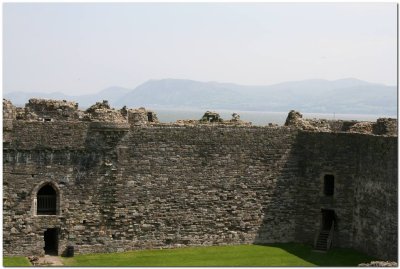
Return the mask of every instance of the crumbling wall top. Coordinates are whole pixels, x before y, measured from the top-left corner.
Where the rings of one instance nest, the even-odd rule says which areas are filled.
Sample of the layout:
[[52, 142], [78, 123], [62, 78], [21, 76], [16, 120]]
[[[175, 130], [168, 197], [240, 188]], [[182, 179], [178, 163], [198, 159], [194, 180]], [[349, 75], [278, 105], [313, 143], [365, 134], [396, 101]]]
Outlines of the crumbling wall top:
[[[206, 111], [200, 120], [177, 120], [175, 123], [165, 124], [160, 123], [155, 112], [146, 109], [142, 107], [137, 109], [129, 109], [125, 107], [118, 110], [111, 107], [106, 99], [96, 103], [84, 111], [78, 110], [78, 103], [64, 100], [55, 100], [31, 98], [24, 108], [14, 107], [9, 100], [3, 99], [3, 122], [7, 128], [12, 128], [12, 120], [39, 121], [85, 121], [103, 123], [128, 124], [131, 125], [151, 125], [155, 124], [163, 126], [166, 125], [216, 125], [239, 126], [251, 126], [253, 123], [243, 121], [237, 113], [232, 113], [232, 119], [228, 120], [224, 120], [217, 112], [210, 111]], [[397, 136], [397, 119], [387, 118], [381, 118], [374, 122], [347, 121], [341, 120], [311, 119], [304, 119], [302, 114], [292, 109], [288, 115], [284, 126], [306, 131], [319, 132], [348, 132], [378, 135]], [[276, 128], [275, 124], [269, 124], [267, 128]]]
[[103, 100], [102, 102], [97, 102], [86, 110], [86, 113], [92, 113], [96, 111], [97, 110], [101, 109], [106, 110], [111, 109], [111, 108], [107, 100]]
[[311, 131], [331, 131], [331, 127], [329, 121], [327, 120], [322, 120], [324, 119], [319, 120], [313, 119], [314, 120], [307, 119], [303, 119], [303, 115], [301, 113], [294, 110], [291, 110], [288, 115], [284, 126], [288, 126], [304, 130]]
[[17, 119], [16, 118], [16, 108], [9, 100], [3, 99], [3, 130], [11, 130], [13, 125], [13, 120]]
[[[41, 99], [31, 98], [24, 108], [19, 107], [15, 108], [10, 101], [3, 99], [3, 107], [8, 111], [14, 111], [15, 117], [12, 119], [30, 121], [46, 121], [50, 122], [55, 121], [78, 121], [101, 122], [106, 122], [119, 124], [123, 123], [140, 124], [138, 125], [157, 123], [159, 122], [156, 113], [153, 112], [144, 108], [134, 109], [128, 109], [124, 106], [123, 108], [118, 110], [111, 107], [106, 99], [101, 102], [97, 102], [93, 105], [84, 111], [78, 110], [78, 103], [61, 100]], [[7, 117], [12, 114], [8, 113]]]
[[284, 126], [293, 127], [302, 130], [308, 131], [321, 132], [343, 132], [358, 133], [378, 135], [397, 136], [397, 119], [387, 118], [380, 118], [375, 122], [363, 121], [359, 121], [351, 120], [353, 121], [336, 120], [314, 119], [304, 119], [301, 113], [291, 110], [289, 113]]
[[157, 124], [159, 121], [157, 116], [156, 113], [150, 110], [146, 110], [145, 108], [141, 107], [137, 109], [130, 109], [126, 110], [125, 106], [123, 109], [125, 108], [128, 119], [128, 122], [133, 125]]
[[127, 119], [125, 115], [124, 117], [124, 112], [121, 108], [121, 110], [117, 110], [113, 108], [111, 108], [107, 100], [103, 100], [103, 102], [97, 102], [86, 110], [84, 115], [83, 116], [83, 120], [86, 121], [108, 122], [123, 123], [127, 122]]
[[206, 123], [210, 123], [223, 122], [223, 120], [218, 113], [209, 111], [206, 111], [202, 118], [201, 117], [200, 122]]
[[398, 127], [397, 123], [397, 119], [389, 118], [379, 118], [376, 123], [373, 127], [373, 133], [379, 135], [387, 135], [396, 136], [397, 134], [397, 129]]
[[12, 102], [6, 99], [3, 99], [3, 119], [5, 119], [12, 120], [16, 118], [16, 108], [12, 103]]
[[78, 103], [69, 101], [63, 100], [41, 99], [33, 98], [29, 100], [24, 109], [20, 108], [17, 108], [17, 119], [27, 120], [32, 121], [43, 121], [66, 120], [75, 120], [79, 119]]
[[26, 105], [26, 106], [31, 108], [34, 110], [49, 110], [66, 109], [77, 110], [78, 108], [78, 103], [73, 101], [62, 100], [44, 99], [31, 98]]
[[[205, 113], [200, 120], [196, 121], [190, 120], [192, 121], [186, 121], [190, 124], [214, 124], [235, 125], [243, 125], [250, 126], [252, 122], [246, 122], [241, 120], [239, 114], [235, 113], [232, 114], [232, 119], [230, 120], [223, 120], [219, 113], [211, 111], [206, 111]], [[176, 122], [179, 123], [185, 123], [185, 121], [178, 121]]]

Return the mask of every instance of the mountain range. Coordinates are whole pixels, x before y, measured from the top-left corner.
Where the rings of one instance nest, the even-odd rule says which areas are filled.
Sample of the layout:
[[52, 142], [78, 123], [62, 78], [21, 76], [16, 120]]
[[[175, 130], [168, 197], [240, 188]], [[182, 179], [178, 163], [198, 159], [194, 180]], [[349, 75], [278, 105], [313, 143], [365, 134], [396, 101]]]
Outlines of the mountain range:
[[59, 92], [50, 93], [36, 92], [12, 92], [6, 93], [2, 96], [17, 105], [22, 106], [31, 98], [63, 99], [77, 101], [81, 108], [86, 108], [98, 101], [107, 100], [114, 108], [119, 108], [125, 105], [130, 108], [141, 107], [156, 109], [221, 109], [245, 111], [257, 111], [286, 112], [293, 109], [303, 112], [314, 113], [368, 114], [383, 115], [397, 115], [397, 87], [368, 82], [352, 78], [333, 80], [333, 81], [318, 79], [287, 82], [264, 86], [247, 86], [230, 83], [210, 82], [203, 82], [190, 80], [172, 79], [150, 80], [133, 89], [118, 87], [109, 87], [95, 94], [78, 95], [72, 96]]

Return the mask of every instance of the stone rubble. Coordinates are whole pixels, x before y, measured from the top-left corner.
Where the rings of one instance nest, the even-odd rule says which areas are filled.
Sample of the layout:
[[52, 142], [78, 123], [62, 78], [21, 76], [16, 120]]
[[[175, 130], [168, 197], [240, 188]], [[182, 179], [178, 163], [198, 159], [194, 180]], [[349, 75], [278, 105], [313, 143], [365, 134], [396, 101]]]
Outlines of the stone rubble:
[[398, 267], [398, 266], [397, 262], [389, 261], [372, 261], [369, 263], [362, 263], [357, 266], [361, 267]]
[[214, 123], [223, 122], [223, 120], [217, 112], [206, 111], [205, 113], [200, 120], [200, 122], [209, 123]]
[[317, 132], [341, 132], [358, 133], [367, 134], [382, 135], [397, 136], [397, 119], [387, 118], [380, 118], [375, 122], [370, 122], [364, 121], [360, 122], [356, 121], [333, 120], [317, 119], [304, 119], [302, 113], [292, 110], [289, 113], [285, 123], [285, 126], [302, 130], [306, 131]]

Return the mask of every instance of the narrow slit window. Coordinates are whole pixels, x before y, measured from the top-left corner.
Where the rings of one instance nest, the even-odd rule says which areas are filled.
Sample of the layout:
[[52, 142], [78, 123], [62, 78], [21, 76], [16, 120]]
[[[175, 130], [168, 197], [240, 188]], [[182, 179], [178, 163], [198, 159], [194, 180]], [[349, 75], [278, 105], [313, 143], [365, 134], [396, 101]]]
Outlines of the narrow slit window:
[[333, 196], [334, 192], [334, 176], [332, 175], [325, 175], [324, 178], [324, 194], [327, 196]]

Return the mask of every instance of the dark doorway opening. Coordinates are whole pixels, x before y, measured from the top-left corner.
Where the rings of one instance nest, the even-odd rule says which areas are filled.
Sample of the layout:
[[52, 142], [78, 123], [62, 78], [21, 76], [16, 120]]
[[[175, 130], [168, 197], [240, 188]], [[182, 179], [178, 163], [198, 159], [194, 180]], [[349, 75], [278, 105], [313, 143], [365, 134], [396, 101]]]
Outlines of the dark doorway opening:
[[327, 209], [323, 209], [321, 210], [322, 216], [322, 229], [325, 230], [330, 230], [332, 225], [335, 221], [336, 220], [335, 216], [335, 212], [336, 211]]
[[45, 254], [50, 255], [58, 255], [58, 228], [48, 228], [44, 233], [44, 238], [45, 246], [44, 248]]

